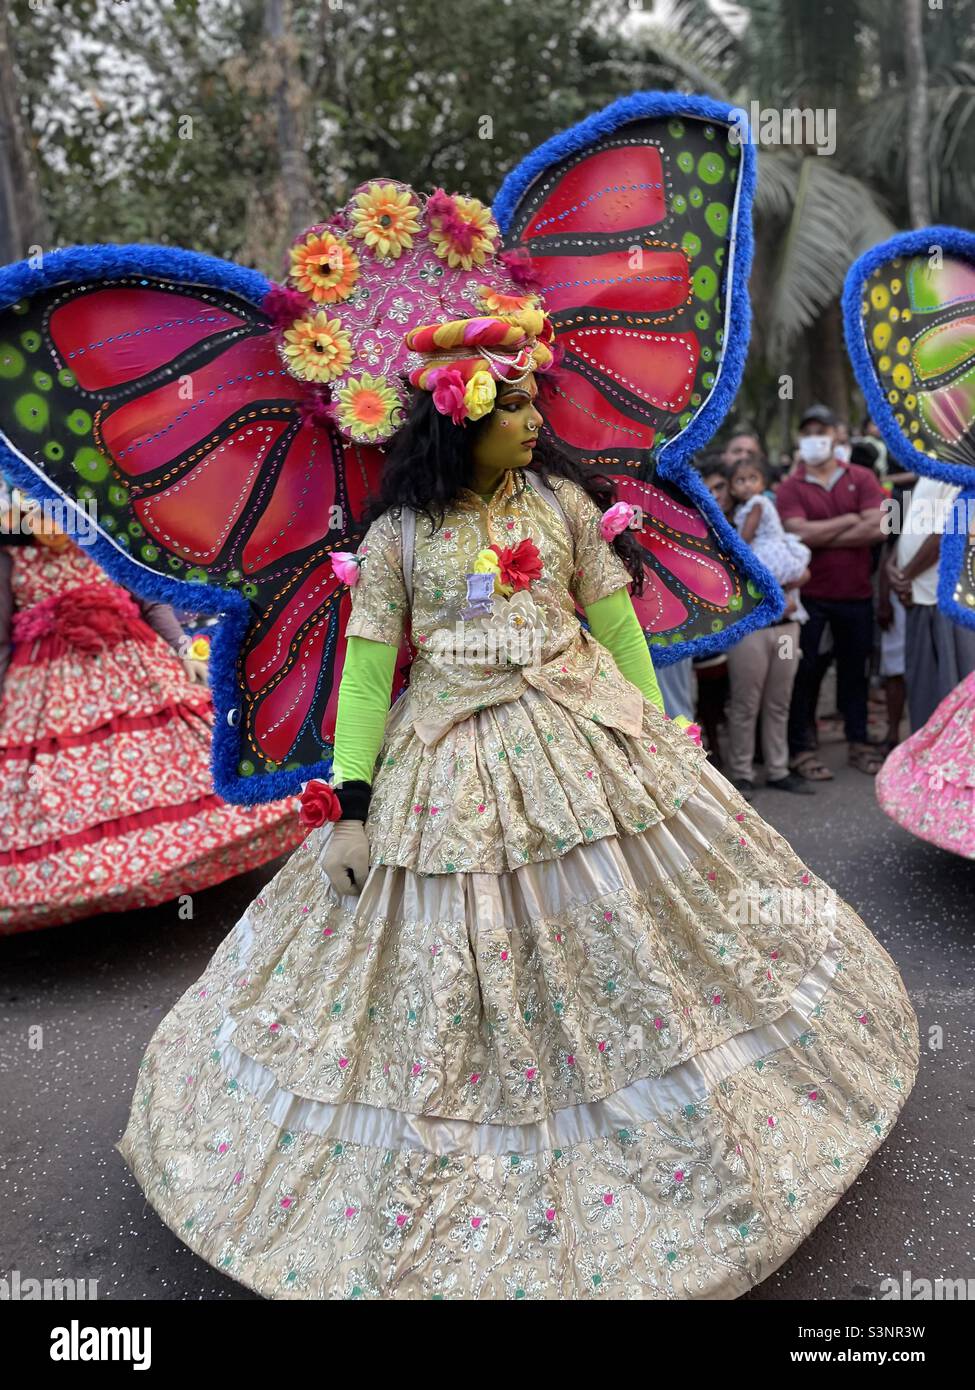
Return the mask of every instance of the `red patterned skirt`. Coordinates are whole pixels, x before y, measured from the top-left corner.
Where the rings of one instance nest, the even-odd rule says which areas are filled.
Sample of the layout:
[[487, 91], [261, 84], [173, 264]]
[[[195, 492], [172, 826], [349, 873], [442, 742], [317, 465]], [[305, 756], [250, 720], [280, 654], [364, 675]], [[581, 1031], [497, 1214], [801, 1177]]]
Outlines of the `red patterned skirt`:
[[213, 717], [210, 692], [190, 682], [172, 649], [142, 620], [137, 606], [120, 590], [88, 595], [74, 589], [15, 613], [13, 653], [0, 698], [0, 934], [64, 924], [83, 917], [152, 905], [206, 888], [259, 866], [294, 849], [306, 833], [298, 822], [296, 799], [247, 808], [227, 804], [214, 793], [209, 764]]

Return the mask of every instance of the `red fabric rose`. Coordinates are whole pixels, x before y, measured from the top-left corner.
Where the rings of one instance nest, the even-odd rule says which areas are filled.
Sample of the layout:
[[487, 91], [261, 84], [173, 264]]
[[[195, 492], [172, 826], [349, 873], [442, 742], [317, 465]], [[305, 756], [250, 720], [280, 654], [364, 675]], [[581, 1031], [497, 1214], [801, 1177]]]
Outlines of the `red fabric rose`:
[[525, 538], [514, 547], [500, 548], [495, 544], [490, 547], [498, 556], [502, 583], [509, 584], [516, 590], [527, 589], [533, 581], [539, 578], [543, 569], [543, 563], [537, 546], [531, 538]]
[[307, 783], [299, 798], [301, 805], [299, 820], [302, 825], [308, 828], [318, 828], [327, 822], [340, 820], [342, 813], [341, 804], [334, 790], [327, 783], [314, 779]]

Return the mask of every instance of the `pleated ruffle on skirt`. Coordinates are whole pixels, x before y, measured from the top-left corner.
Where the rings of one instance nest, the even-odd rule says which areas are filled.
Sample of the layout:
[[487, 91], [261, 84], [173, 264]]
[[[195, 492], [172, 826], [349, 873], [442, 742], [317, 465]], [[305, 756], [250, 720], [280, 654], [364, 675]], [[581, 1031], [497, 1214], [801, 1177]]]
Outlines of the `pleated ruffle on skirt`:
[[697, 787], [707, 754], [645, 699], [640, 736], [624, 733], [567, 708], [530, 687], [521, 696], [458, 721], [430, 748], [414, 732], [410, 690], [392, 707], [377, 764], [368, 822], [372, 864], [401, 866], [420, 874], [497, 873], [561, 856], [567, 849], [609, 836], [638, 834], [676, 813]]
[[917, 1023], [894, 964], [854, 912], [803, 866], [785, 841], [707, 767], [698, 789], [676, 815], [638, 835], [605, 838], [507, 874], [418, 875], [400, 867], [374, 866], [360, 898], [336, 897], [319, 865], [329, 829], [312, 834], [250, 908], [149, 1042], [120, 1150], [160, 1216], [200, 1256], [265, 1296], [287, 1298], [731, 1298], [766, 1277], [789, 1256], [848, 1187], [887, 1134], [913, 1085], [918, 1059]]

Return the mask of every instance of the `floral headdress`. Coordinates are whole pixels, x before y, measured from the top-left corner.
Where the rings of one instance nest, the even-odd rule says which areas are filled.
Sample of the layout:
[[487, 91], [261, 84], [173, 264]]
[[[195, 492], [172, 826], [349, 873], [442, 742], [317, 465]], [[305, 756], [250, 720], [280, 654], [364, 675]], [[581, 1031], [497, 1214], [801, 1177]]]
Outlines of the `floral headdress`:
[[407, 333], [406, 345], [425, 358], [409, 375], [413, 385], [432, 392], [436, 408], [459, 423], [478, 419], [494, 408], [498, 381], [518, 382], [531, 372], [545, 370], [552, 362], [552, 325], [535, 295], [504, 295], [483, 284], [476, 287], [480, 316], [420, 326]]
[[432, 391], [438, 408], [459, 421], [478, 418], [493, 408], [498, 379], [516, 380], [551, 364], [553, 328], [535, 293], [528, 289], [525, 265], [501, 249], [500, 234], [488, 208], [474, 198], [435, 191], [426, 198], [398, 181], [375, 181], [362, 186], [330, 221], [308, 228], [290, 247], [288, 281], [271, 289], [262, 305], [279, 326], [281, 356], [290, 373], [308, 385], [307, 412], [329, 419], [345, 437], [357, 442], [383, 444], [399, 426], [411, 384]]

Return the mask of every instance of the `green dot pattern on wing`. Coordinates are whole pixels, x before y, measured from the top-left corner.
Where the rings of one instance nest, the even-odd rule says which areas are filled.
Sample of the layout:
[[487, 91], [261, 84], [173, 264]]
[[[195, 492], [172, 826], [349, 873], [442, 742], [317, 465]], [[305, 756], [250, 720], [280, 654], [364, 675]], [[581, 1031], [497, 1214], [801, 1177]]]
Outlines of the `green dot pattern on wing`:
[[191, 562], [169, 555], [133, 515], [130, 489], [117, 474], [96, 433], [96, 418], [103, 404], [97, 396], [82, 387], [74, 370], [64, 364], [51, 339], [47, 325], [53, 288], [0, 309], [0, 426], [16, 450], [40, 466], [55, 486], [95, 506], [99, 526], [120, 546], [161, 574], [183, 578]]
[[726, 253], [740, 152], [729, 131], [699, 118], [672, 118], [667, 124], [667, 140], [673, 148], [668, 166], [672, 235], [688, 257], [690, 276], [690, 324], [680, 320], [680, 332], [690, 329], [697, 341], [698, 355], [691, 402], [696, 410], [684, 410], [677, 422], [685, 428], [716, 382], [722, 354]]
[[[659, 128], [666, 155], [666, 183], [669, 219], [664, 236], [680, 247], [688, 259], [689, 297], [671, 324], [671, 330], [695, 341], [697, 353], [693, 382], [671, 428], [686, 430], [706, 405], [719, 379], [726, 338], [725, 319], [730, 264], [729, 243], [741, 164], [741, 149], [725, 126], [690, 116], [670, 119]], [[762, 599], [762, 591], [738, 573], [738, 586], [724, 609], [703, 608], [677, 631], [648, 637], [651, 648], [684, 642], [690, 637], [731, 632]], [[661, 446], [667, 442], [663, 429], [657, 434]]]

